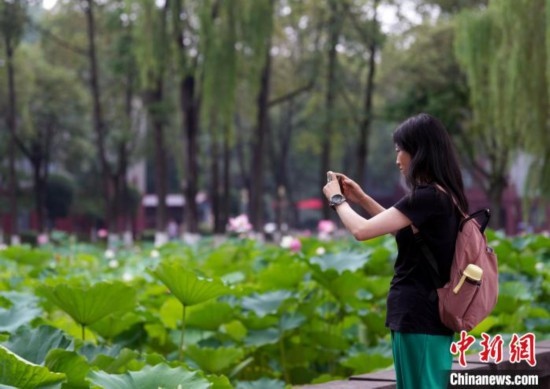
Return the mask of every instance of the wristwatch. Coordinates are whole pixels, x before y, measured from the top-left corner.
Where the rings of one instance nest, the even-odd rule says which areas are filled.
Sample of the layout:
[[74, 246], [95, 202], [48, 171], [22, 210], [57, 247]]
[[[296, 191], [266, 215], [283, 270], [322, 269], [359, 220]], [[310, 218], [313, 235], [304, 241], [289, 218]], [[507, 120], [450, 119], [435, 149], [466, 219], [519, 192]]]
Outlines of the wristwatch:
[[335, 207], [345, 202], [346, 200], [346, 198], [341, 194], [336, 194], [332, 196], [331, 197], [329, 201], [329, 206], [333, 209], [337, 208]]

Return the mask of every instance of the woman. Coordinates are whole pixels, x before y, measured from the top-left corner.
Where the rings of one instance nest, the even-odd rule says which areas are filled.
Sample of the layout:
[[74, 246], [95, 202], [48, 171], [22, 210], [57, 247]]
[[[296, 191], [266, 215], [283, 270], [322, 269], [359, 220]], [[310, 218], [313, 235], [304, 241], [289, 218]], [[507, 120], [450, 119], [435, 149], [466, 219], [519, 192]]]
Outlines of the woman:
[[[386, 325], [391, 331], [392, 345], [397, 382], [397, 388], [446, 388], [448, 383], [448, 373], [452, 365], [451, 344], [454, 332], [442, 324], [439, 318], [436, 286], [431, 276], [431, 269], [415, 239], [415, 233], [420, 233], [424, 241], [438, 261], [438, 269], [443, 283], [448, 281], [462, 209], [467, 214], [468, 204], [464, 193], [460, 167], [450, 137], [441, 122], [428, 114], [419, 114], [408, 119], [398, 126], [393, 135], [397, 155], [396, 164], [405, 178], [410, 192], [390, 208], [385, 209], [361, 189], [357, 183], [342, 174], [329, 172], [327, 176], [328, 182], [322, 190], [345, 226], [357, 240], [365, 240], [389, 233], [395, 233], [398, 249], [395, 270], [387, 300], [387, 312]], [[348, 201], [358, 204], [370, 214], [371, 219], [365, 219], [352, 209]]]

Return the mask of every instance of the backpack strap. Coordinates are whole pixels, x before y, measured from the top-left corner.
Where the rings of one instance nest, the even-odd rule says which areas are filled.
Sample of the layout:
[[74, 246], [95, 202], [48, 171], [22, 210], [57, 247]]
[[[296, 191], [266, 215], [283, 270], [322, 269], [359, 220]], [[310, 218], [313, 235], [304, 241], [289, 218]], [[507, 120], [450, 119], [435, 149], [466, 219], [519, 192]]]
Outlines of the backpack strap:
[[462, 220], [459, 226], [459, 231], [461, 231], [465, 223], [474, 218], [477, 222], [480, 215], [484, 215], [484, 221], [480, 224], [479, 225], [479, 229], [483, 234], [489, 222], [491, 215], [491, 213], [489, 209], [481, 209], [469, 215]]
[[[422, 253], [428, 262], [429, 266], [429, 271], [433, 282], [436, 289], [442, 287], [443, 285], [441, 274], [440, 274], [438, 265], [432, 252], [424, 240], [420, 232], [419, 232], [414, 235], [415, 236], [415, 240]], [[414, 266], [418, 265], [418, 263]]]
[[464, 219], [466, 219], [470, 216], [465, 212], [464, 212], [453, 195], [449, 193], [440, 185], [436, 183], [434, 183], [434, 185], [437, 189], [446, 194], [450, 197], [452, 201], [455, 206], [459, 211]]
[[[432, 252], [424, 240], [419, 230], [414, 234], [415, 240], [422, 253], [428, 262], [429, 266], [429, 271], [436, 289], [441, 287], [444, 285], [440, 274], [438, 265]], [[480, 209], [464, 218], [459, 225], [459, 232], [461, 231], [465, 223], [473, 219], [477, 221], [479, 216], [481, 215], [485, 216], [484, 220], [479, 226], [480, 232], [484, 232], [489, 222], [491, 214], [489, 209]], [[415, 267], [419, 264], [417, 263]]]

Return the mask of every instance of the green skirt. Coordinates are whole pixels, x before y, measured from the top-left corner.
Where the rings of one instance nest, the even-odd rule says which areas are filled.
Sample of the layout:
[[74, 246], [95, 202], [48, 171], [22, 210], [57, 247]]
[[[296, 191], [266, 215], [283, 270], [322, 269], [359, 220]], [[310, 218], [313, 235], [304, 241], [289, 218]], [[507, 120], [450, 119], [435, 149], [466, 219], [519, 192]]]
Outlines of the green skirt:
[[434, 335], [411, 333], [406, 333], [391, 331], [393, 355], [398, 389], [442, 389], [447, 388], [449, 380], [449, 374], [452, 367], [452, 355], [450, 352], [450, 346], [453, 339], [453, 335]]

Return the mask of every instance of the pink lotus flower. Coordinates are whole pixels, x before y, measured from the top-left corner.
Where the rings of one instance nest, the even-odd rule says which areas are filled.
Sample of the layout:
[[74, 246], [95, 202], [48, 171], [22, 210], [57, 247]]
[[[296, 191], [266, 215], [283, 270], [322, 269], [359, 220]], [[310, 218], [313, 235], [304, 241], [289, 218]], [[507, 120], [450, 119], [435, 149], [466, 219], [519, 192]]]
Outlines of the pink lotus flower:
[[291, 251], [295, 252], [299, 252], [301, 249], [302, 245], [300, 240], [296, 238], [294, 238], [291, 243], [290, 248]]
[[283, 248], [289, 249], [294, 252], [298, 252], [300, 251], [302, 246], [301, 241], [297, 238], [287, 235], [288, 236], [284, 236], [281, 240], [280, 245]]
[[318, 229], [319, 233], [325, 234], [329, 234], [333, 233], [336, 229], [336, 226], [334, 222], [330, 220], [320, 220], [318, 224]]
[[99, 229], [97, 232], [98, 237], [101, 238], [106, 238], [108, 234], [108, 231], [105, 229]]
[[41, 234], [39, 234], [37, 238], [37, 243], [40, 245], [44, 245], [48, 243], [49, 242], [49, 238], [47, 234], [43, 233]]
[[248, 217], [246, 214], [242, 214], [234, 218], [230, 218], [229, 220], [228, 227], [227, 226], [228, 231], [239, 233], [244, 233], [249, 232], [252, 230], [252, 226], [249, 221]]

